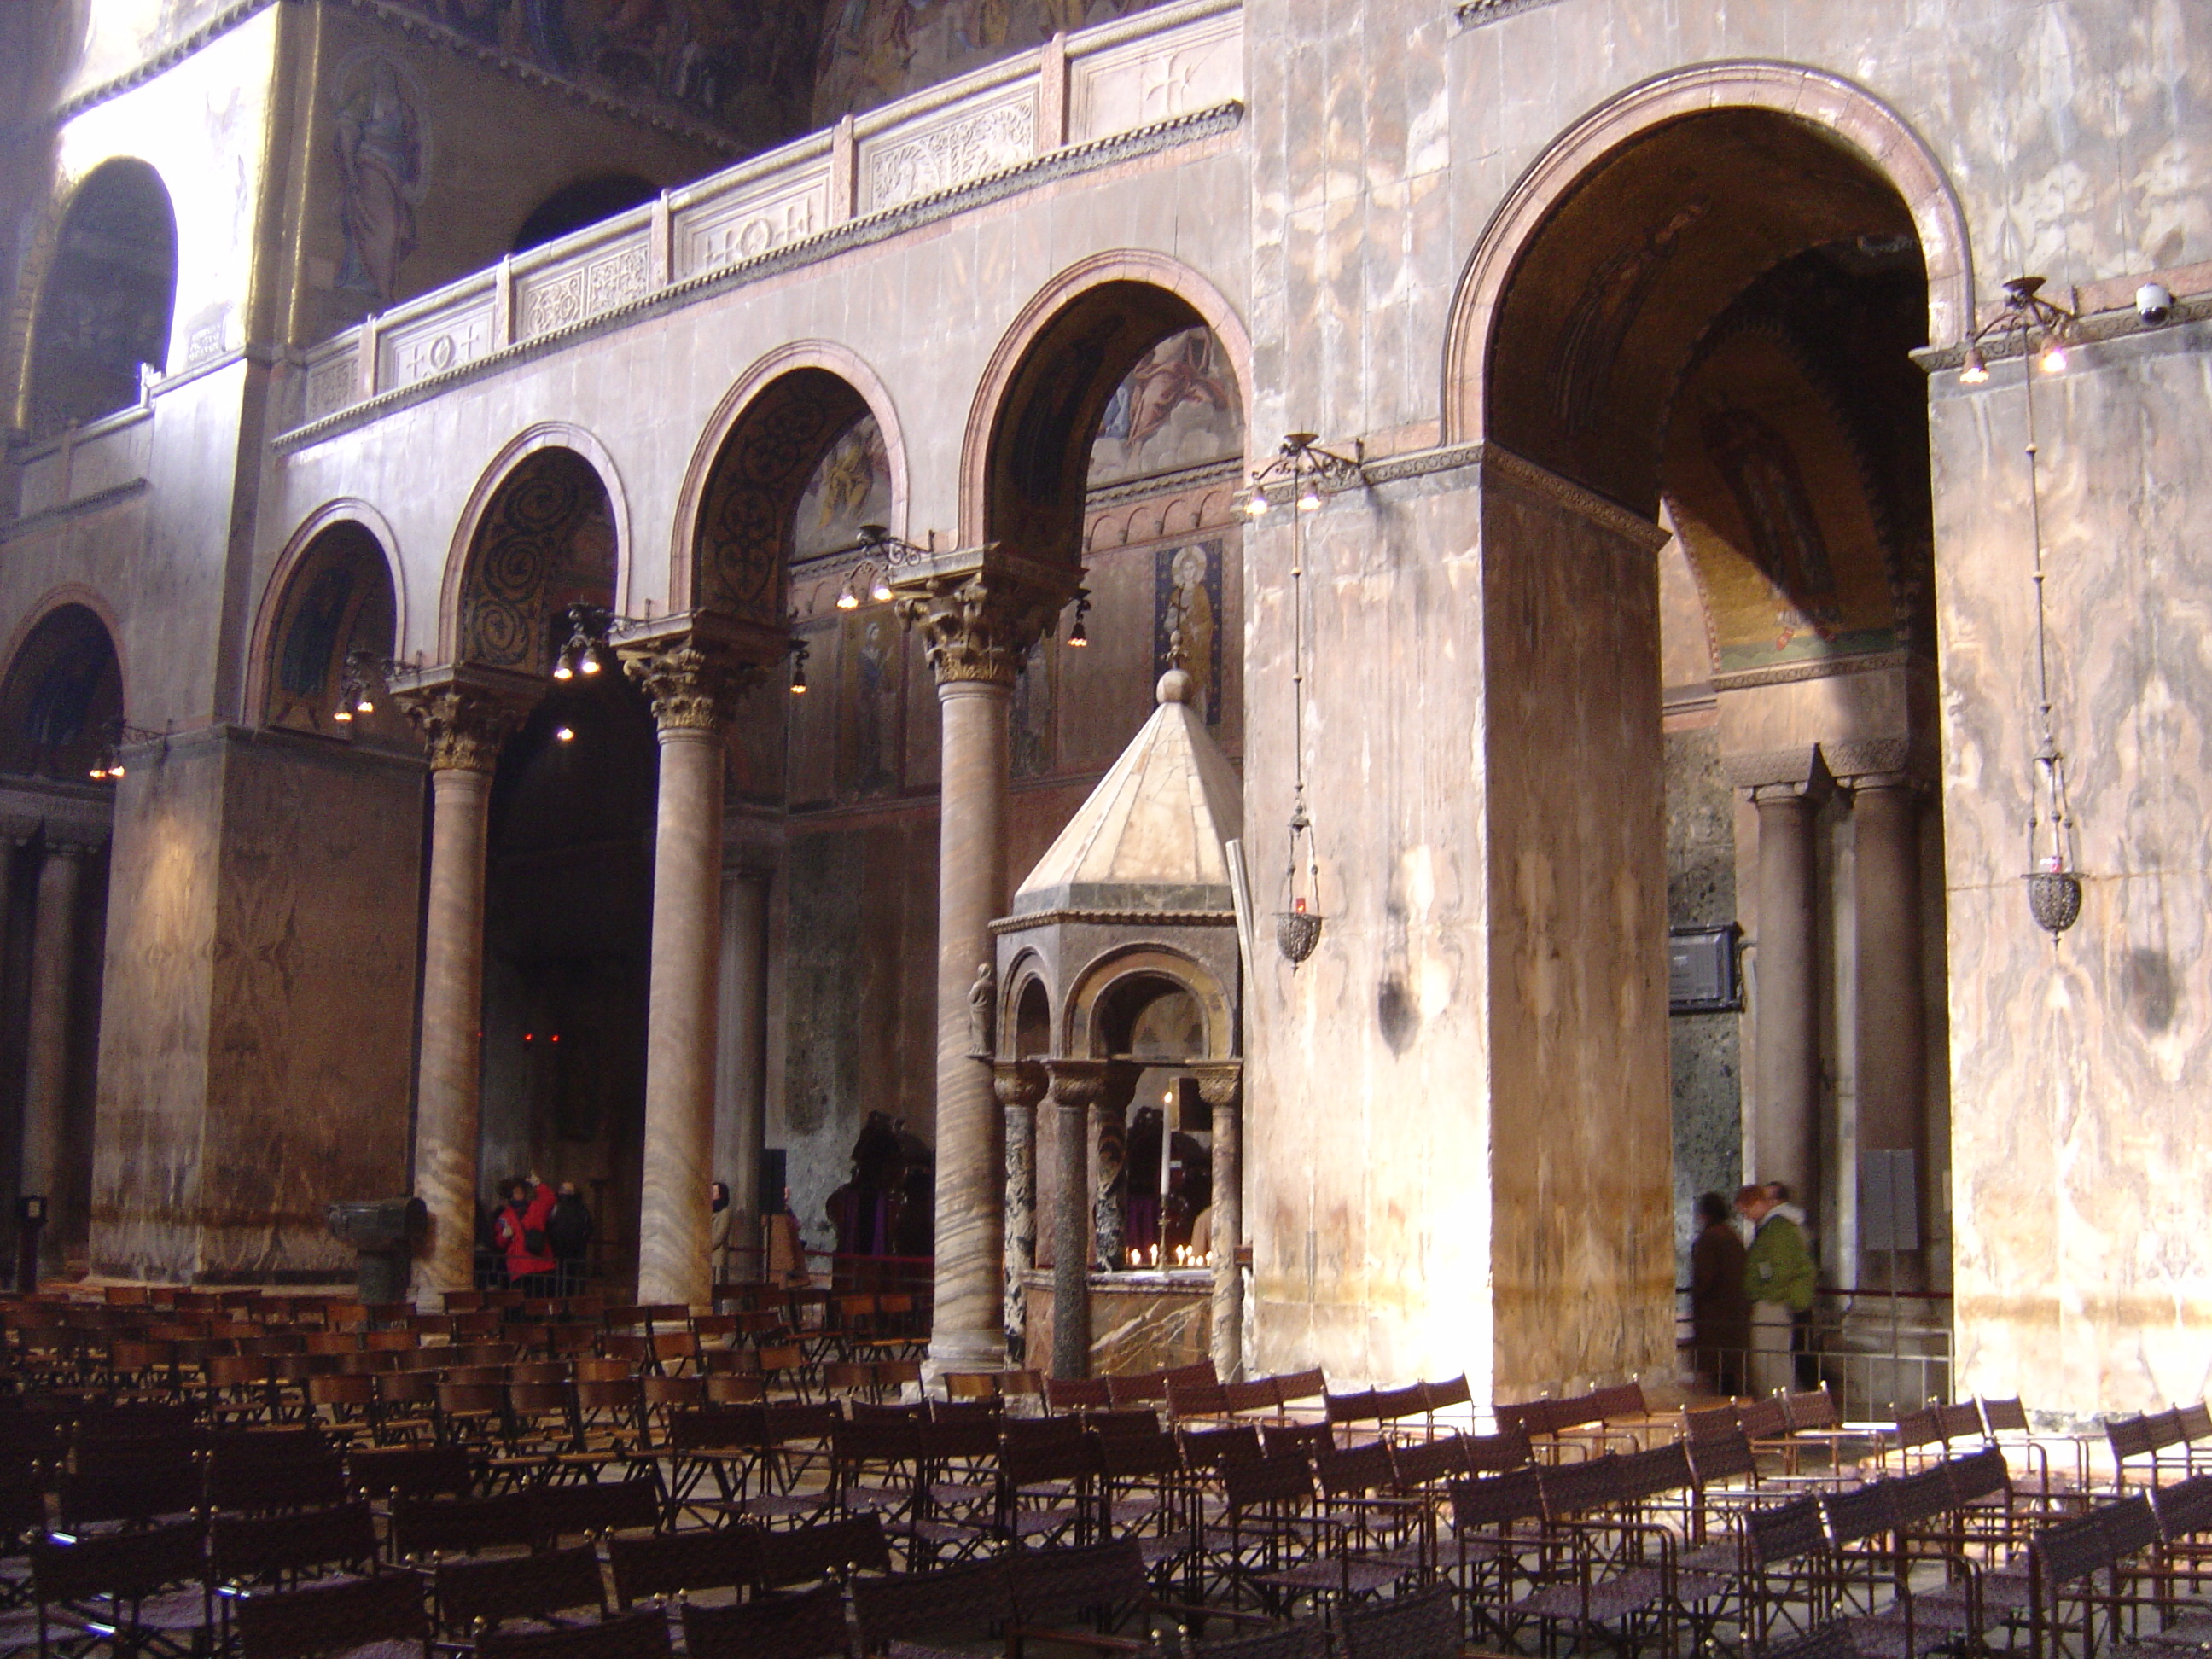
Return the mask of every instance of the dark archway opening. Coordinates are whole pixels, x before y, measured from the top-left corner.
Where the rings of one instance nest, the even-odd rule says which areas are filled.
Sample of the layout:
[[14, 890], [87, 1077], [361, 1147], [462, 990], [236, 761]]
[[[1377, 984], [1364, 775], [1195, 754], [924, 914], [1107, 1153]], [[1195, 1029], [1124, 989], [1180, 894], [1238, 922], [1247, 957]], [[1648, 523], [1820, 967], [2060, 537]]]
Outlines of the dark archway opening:
[[556, 240], [653, 199], [659, 188], [638, 175], [623, 172], [592, 176], [562, 186], [532, 209], [517, 229], [510, 250], [514, 255]]
[[[396, 605], [389, 566], [375, 536], [358, 523], [344, 520], [318, 533], [288, 580], [270, 635], [263, 719], [272, 726], [329, 737], [406, 744], [410, 736], [407, 720], [380, 684], [381, 663], [396, 649]], [[350, 678], [349, 659], [362, 670], [361, 697], [341, 698]]]
[[29, 405], [32, 437], [39, 440], [137, 403], [142, 364], [161, 370], [167, 363], [177, 276], [177, 230], [168, 194], [152, 166], [125, 158], [103, 163], [80, 186], [64, 216], [52, 264], [41, 289], [33, 332]]

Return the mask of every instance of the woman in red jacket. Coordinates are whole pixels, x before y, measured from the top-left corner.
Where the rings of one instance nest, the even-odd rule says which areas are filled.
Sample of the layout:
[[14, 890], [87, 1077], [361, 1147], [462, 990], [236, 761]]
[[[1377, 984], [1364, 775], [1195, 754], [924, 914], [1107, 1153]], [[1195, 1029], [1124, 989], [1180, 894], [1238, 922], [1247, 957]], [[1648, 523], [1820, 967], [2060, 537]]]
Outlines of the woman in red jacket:
[[544, 1231], [556, 1198], [553, 1189], [533, 1176], [526, 1181], [516, 1182], [510, 1189], [508, 1203], [500, 1210], [495, 1224], [495, 1239], [505, 1252], [508, 1285], [534, 1297], [551, 1297], [557, 1264]]

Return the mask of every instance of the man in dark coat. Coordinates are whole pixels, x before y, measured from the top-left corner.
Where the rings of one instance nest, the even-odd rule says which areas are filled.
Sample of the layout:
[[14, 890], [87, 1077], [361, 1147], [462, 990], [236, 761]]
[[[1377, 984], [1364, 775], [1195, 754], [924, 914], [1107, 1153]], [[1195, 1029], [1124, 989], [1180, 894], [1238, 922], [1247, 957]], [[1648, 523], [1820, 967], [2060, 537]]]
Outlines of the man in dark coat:
[[577, 1295], [581, 1290], [592, 1226], [591, 1215], [574, 1182], [563, 1182], [544, 1228], [557, 1266], [558, 1294], [565, 1297]]
[[1709, 1192], [1700, 1195], [1696, 1206], [1700, 1228], [1691, 1254], [1691, 1305], [1692, 1332], [1692, 1367], [1721, 1395], [1732, 1396], [1743, 1392], [1750, 1336], [1750, 1307], [1745, 1287], [1746, 1248], [1729, 1221], [1729, 1206], [1718, 1194]]

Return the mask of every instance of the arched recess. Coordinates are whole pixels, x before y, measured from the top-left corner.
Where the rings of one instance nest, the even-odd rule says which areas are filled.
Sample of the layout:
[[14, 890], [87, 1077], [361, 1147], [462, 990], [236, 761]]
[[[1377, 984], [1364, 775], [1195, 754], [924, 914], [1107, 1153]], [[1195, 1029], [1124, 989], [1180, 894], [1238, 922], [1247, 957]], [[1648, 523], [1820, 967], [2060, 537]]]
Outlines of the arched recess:
[[651, 182], [634, 173], [621, 171], [592, 174], [559, 187], [538, 204], [522, 221], [513, 240], [510, 252], [518, 255], [627, 211], [655, 198], [659, 190]]
[[441, 653], [444, 659], [540, 674], [549, 672], [563, 640], [554, 638], [562, 611], [578, 602], [623, 609], [626, 510], [605, 453], [570, 427], [537, 428], [507, 447], [473, 493], [448, 563], [441, 618]]
[[[1506, 194], [1471, 255], [1455, 294], [1444, 345], [1443, 430], [1446, 442], [1513, 441], [1493, 419], [1492, 395], [1525, 359], [1542, 356], [1570, 325], [1574, 295], [1552, 318], [1536, 317], [1534, 338], [1517, 341], [1507, 327], [1502, 305], [1518, 270], [1572, 195], [1601, 179], [1607, 161], [1671, 124], [1694, 118], [1762, 111], [1771, 134], [1795, 128], [1795, 143], [1756, 165], [1771, 179], [1781, 162], [1784, 185], [1768, 222], [1742, 228], [1795, 252], [1821, 240], [1820, 216], [1832, 216], [1838, 187], [1866, 204], [1887, 193], [1879, 217], [1917, 239], [1927, 276], [1926, 339], [1939, 345], [1963, 338], [1975, 323], [1971, 246], [1962, 208], [1933, 152], [1903, 118], [1869, 91], [1842, 77], [1804, 66], [1753, 59], [1705, 64], [1655, 76], [1595, 108], [1553, 142]], [[1656, 287], [1692, 289], [1696, 263], [1674, 257], [1683, 241], [1713, 239], [1721, 225], [1645, 225], [1631, 215], [1645, 238], [1641, 258], [1631, 250], [1612, 276], [1620, 298], [1645, 305]], [[1735, 289], [1703, 296], [1711, 315], [1735, 296]], [[1587, 226], [1602, 198], [1585, 196], [1579, 219]], [[1809, 167], [1802, 180], [1786, 177], [1790, 159]], [[1663, 392], [1663, 383], [1644, 392], [1647, 399]], [[1697, 192], [1677, 191], [1685, 205]], [[1644, 505], [1632, 490], [1626, 504]]]
[[82, 599], [72, 598], [49, 604], [15, 647], [0, 688], [0, 774], [83, 782], [124, 714], [124, 687], [120, 665], [107, 623]]
[[1023, 951], [1007, 969], [999, 1011], [1000, 1056], [1018, 1059], [1040, 1059], [1054, 1053], [1053, 998], [1044, 957], [1033, 949]]
[[993, 355], [973, 401], [963, 441], [960, 513], [961, 544], [1000, 540], [1041, 562], [1074, 565], [1081, 562], [1085, 495], [1093, 447], [1106, 409], [1125, 378], [1163, 338], [1200, 325], [1211, 330], [1229, 358], [1240, 398], [1248, 398], [1251, 382], [1249, 340], [1240, 319], [1221, 292], [1189, 268], [1156, 252], [1128, 250], [1097, 254], [1060, 272], [1024, 307]]
[[404, 629], [404, 611], [388, 526], [362, 503], [347, 502], [325, 507], [295, 533], [271, 577], [256, 621], [249, 664], [248, 708], [263, 724], [331, 737], [404, 740], [410, 730], [391, 700], [372, 686], [373, 713], [338, 720], [338, 696], [352, 653], [384, 659], [394, 656]]
[[[1233, 1017], [1229, 998], [1212, 974], [1190, 957], [1159, 945], [1138, 945], [1111, 951], [1084, 968], [1067, 993], [1061, 1013], [1061, 1054], [1094, 1058], [1138, 1058], [1158, 1063], [1225, 1059], [1233, 1056]], [[1174, 1032], [1171, 1042], [1141, 1042], [1148, 1034], [1164, 1036]], [[1176, 1052], [1176, 1042], [1189, 1044]]]
[[781, 626], [787, 611], [787, 571], [793, 558], [820, 549], [803, 546], [799, 506], [826, 461], [849, 447], [859, 470], [888, 476], [887, 526], [904, 532], [908, 500], [906, 450], [894, 405], [880, 379], [856, 354], [830, 342], [807, 341], [781, 348], [752, 365], [720, 403], [692, 458], [679, 499], [671, 555], [670, 602], [673, 610], [714, 609], [738, 618]]
[[133, 157], [102, 162], [78, 185], [63, 214], [52, 256], [40, 286], [32, 327], [25, 404], [26, 422], [33, 439], [50, 437], [65, 428], [131, 406], [138, 400], [141, 365], [163, 368], [167, 360], [178, 271], [177, 228], [168, 192], [153, 166]]

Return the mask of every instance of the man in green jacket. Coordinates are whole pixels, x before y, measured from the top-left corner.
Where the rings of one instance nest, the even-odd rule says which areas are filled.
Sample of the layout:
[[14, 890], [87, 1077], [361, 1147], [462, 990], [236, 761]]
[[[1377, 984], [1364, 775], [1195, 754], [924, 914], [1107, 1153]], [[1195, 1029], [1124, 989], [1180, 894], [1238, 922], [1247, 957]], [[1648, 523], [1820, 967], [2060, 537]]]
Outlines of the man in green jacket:
[[1745, 1259], [1745, 1289], [1752, 1305], [1752, 1380], [1754, 1391], [1763, 1395], [1787, 1389], [1791, 1380], [1792, 1316], [1811, 1309], [1816, 1273], [1802, 1231], [1789, 1217], [1781, 1213], [1772, 1196], [1760, 1185], [1746, 1185], [1737, 1194], [1736, 1207], [1755, 1230]]

